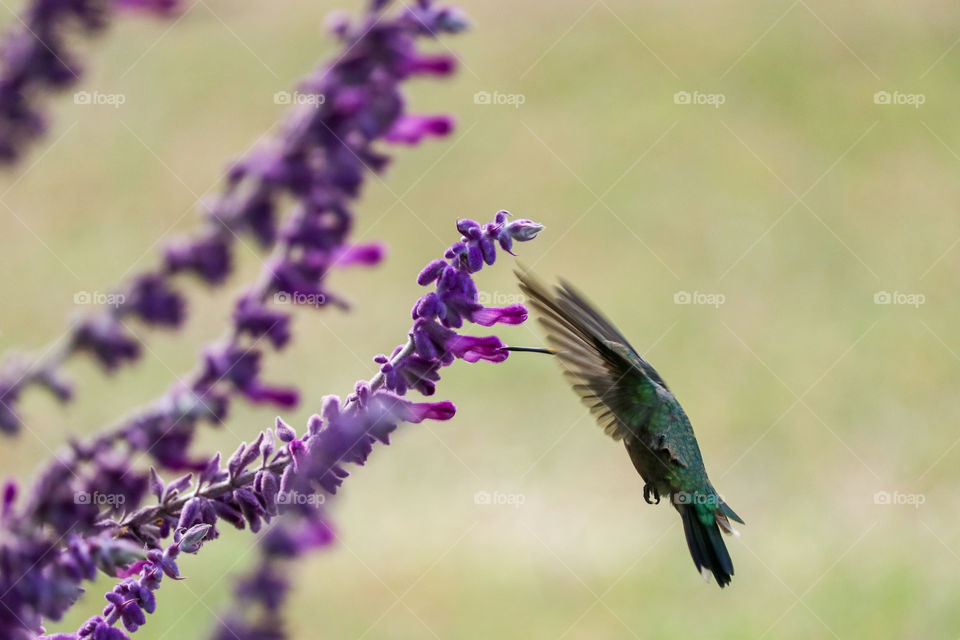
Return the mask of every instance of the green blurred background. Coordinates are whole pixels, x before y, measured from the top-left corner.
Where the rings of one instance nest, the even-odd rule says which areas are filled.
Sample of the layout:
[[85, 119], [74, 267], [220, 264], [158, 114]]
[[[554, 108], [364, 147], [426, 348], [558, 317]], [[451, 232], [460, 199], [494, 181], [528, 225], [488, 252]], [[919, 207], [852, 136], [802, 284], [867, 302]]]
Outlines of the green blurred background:
[[[778, 638], [845, 637], [952, 638], [960, 635], [960, 521], [957, 517], [960, 306], [955, 295], [960, 262], [959, 6], [951, 2], [658, 2], [626, 0], [537, 3], [465, 1], [474, 29], [433, 47], [454, 50], [463, 64], [450, 82], [417, 81], [409, 92], [413, 109], [457, 114], [457, 135], [413, 149], [399, 149], [385, 180], [371, 180], [357, 209], [358, 238], [387, 240], [392, 252], [383, 268], [336, 273], [332, 286], [355, 303], [354, 312], [298, 312], [295, 347], [269, 358], [268, 379], [302, 384], [305, 402], [285, 419], [301, 425], [325, 393], [345, 393], [375, 370], [369, 358], [404, 339], [418, 269], [454, 240], [457, 216], [488, 220], [501, 207], [548, 225], [539, 241], [519, 247], [520, 258], [547, 279], [561, 274], [589, 293], [669, 382], [694, 422], [712, 481], [747, 522], [740, 539], [728, 540], [737, 575], [723, 592], [696, 576], [674, 510], [643, 503], [640, 481], [621, 446], [603, 437], [548, 358], [516, 355], [502, 365], [460, 364], [446, 371], [439, 395], [460, 407], [453, 422], [406, 427], [349, 479], [333, 508], [341, 544], [299, 563], [289, 620], [295, 638]], [[327, 1], [235, 2], [207, 0], [193, 5], [176, 23], [127, 17], [87, 49], [88, 72], [81, 89], [126, 95], [123, 107], [75, 105], [69, 94], [55, 99], [51, 134], [16, 171], [2, 176], [0, 348], [38, 348], [63, 333], [77, 291], [108, 291], [122, 274], [154, 264], [161, 239], [197, 226], [196, 200], [217, 189], [224, 165], [272, 127], [284, 112], [272, 100], [335, 49], [322, 27], [329, 10], [360, 8]], [[260, 267], [260, 256], [241, 248], [239, 270], [221, 292], [192, 288], [190, 324], [179, 335], [141, 330], [149, 345], [142, 362], [108, 380], [88, 361], [70, 364], [80, 399], [67, 411], [34, 391], [22, 406], [30, 429], [1, 445], [0, 467], [24, 483], [68, 436], [89, 433], [154, 397], [192, 366], [200, 345], [223, 328], [233, 298]], [[163, 585], [159, 610], [136, 637], [146, 640], [202, 636], [228, 601], [235, 574], [254, 562], [250, 534], [231, 532], [182, 564], [188, 581]], [[226, 450], [271, 424], [275, 412], [238, 406], [226, 429], [204, 431], [197, 450]], [[479, 275], [479, 286], [496, 300], [517, 294], [510, 259]], [[55, 630], [68, 630], [102, 607], [103, 579]], [[534, 323], [500, 332], [511, 343], [540, 345], [542, 336]], [[524, 95], [521, 107], [475, 104], [477, 91]], [[924, 295], [922, 306], [874, 304], [880, 291]], [[924, 95], [922, 106], [874, 103], [877, 91]], [[475, 504], [477, 491], [521, 495], [521, 506]], [[720, 107], [674, 102], [680, 91], [723, 95]], [[723, 295], [723, 305], [675, 304], [678, 292]]]

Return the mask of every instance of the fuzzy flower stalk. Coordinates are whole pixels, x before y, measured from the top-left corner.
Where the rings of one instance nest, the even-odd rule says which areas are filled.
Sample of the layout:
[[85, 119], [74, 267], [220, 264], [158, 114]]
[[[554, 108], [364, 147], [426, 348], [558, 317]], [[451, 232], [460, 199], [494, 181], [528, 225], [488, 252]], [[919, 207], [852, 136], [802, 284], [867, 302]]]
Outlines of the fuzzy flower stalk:
[[[365, 165], [356, 159], [359, 153], [372, 153], [376, 136], [385, 137], [402, 118], [402, 110], [383, 112], [387, 104], [397, 104], [400, 81], [410, 75], [410, 67], [424, 66], [426, 59], [413, 48], [425, 25], [454, 25], [451, 11], [422, 3], [391, 19], [370, 17], [356, 26], [340, 24], [338, 31], [349, 47], [347, 53], [314, 80], [328, 97], [323, 110], [312, 106], [295, 112], [284, 144], [255, 153], [233, 172], [239, 186], [249, 173], [255, 176], [246, 187], [258, 189], [267, 185], [304, 183], [294, 191], [302, 197], [277, 233], [273, 250], [256, 282], [238, 299], [230, 327], [223, 337], [205, 348], [197, 368], [151, 405], [139, 410], [87, 442], [76, 441], [47, 466], [28, 495], [24, 517], [35, 526], [47, 527], [62, 535], [93, 531], [99, 512], [92, 502], [77, 502], [76, 495], [122, 494], [125, 508], [134, 509], [146, 494], [147, 476], [129, 465], [128, 459], [133, 452], [147, 453], [158, 467], [176, 471], [203, 469], [204, 461], [191, 458], [188, 451], [198, 423], [217, 425], [224, 421], [234, 398], [286, 408], [298, 402], [297, 388], [266, 383], [260, 375], [264, 345], [280, 350], [290, 342], [291, 303], [303, 302], [312, 307], [347, 303], [325, 286], [331, 268], [377, 264], [385, 250], [378, 244], [357, 245], [348, 243], [354, 219], [349, 207], [363, 181]], [[150, 277], [150, 295], [133, 297], [157, 317], [181, 307], [175, 295], [159, 293], [158, 279]], [[349, 95], [350, 113], [342, 114], [336, 105], [340, 95]], [[104, 354], [117, 354], [109, 341], [101, 347]], [[370, 128], [371, 121], [383, 121], [377, 128]], [[199, 256], [207, 244], [197, 243]], [[266, 165], [274, 168], [261, 176]]]
[[[286, 586], [274, 563], [329, 545], [334, 535], [323, 508], [325, 497], [337, 494], [348, 475], [347, 465], [365, 465], [376, 443], [387, 444], [399, 424], [451, 419], [457, 410], [450, 401], [416, 402], [402, 397], [411, 388], [433, 395], [439, 376], [436, 370], [457, 360], [501, 362], [509, 355], [498, 337], [474, 337], [455, 331], [468, 322], [483, 325], [522, 323], [528, 314], [519, 304], [506, 308], [488, 308], [479, 303], [473, 274], [496, 260], [497, 246], [508, 251], [514, 242], [532, 239], [542, 227], [527, 220], [510, 221], [507, 212], [499, 212], [494, 222], [483, 225], [464, 219], [456, 225], [463, 235], [438, 262], [430, 263], [417, 280], [433, 289], [414, 306], [414, 325], [406, 342], [394, 351], [371, 380], [358, 382], [349, 397], [325, 396], [320, 410], [300, 433], [280, 419], [250, 443], [242, 443], [226, 461], [217, 453], [199, 470], [166, 482], [151, 468], [146, 489], [156, 502], [130, 512], [102, 511], [92, 534], [68, 536], [66, 549], [44, 538], [39, 530], [33, 538], [0, 538], [0, 631], [5, 639], [24, 640], [42, 632], [43, 619], [58, 619], [77, 599], [98, 570], [121, 579], [107, 595], [103, 614], [88, 619], [76, 632], [49, 636], [58, 640], [123, 640], [144, 625], [157, 606], [156, 590], [167, 580], [181, 579], [180, 559], [220, 535], [219, 527], [227, 525], [257, 533], [282, 514], [284, 527], [269, 529], [261, 539], [261, 552], [269, 561], [240, 585], [244, 595], [239, 602], [258, 603], [266, 616], [251, 622], [244, 617], [254, 606], [225, 617], [218, 637], [255, 638], [284, 638], [279, 628], [264, 629], [264, 620], [275, 626]], [[16, 507], [16, 487], [10, 483], [3, 489], [2, 522], [4, 532], [30, 526]], [[479, 263], [470, 258], [478, 250], [484, 255]], [[440, 330], [426, 328], [433, 322]]]
[[[419, 299], [412, 310], [414, 321], [407, 342], [397, 347], [390, 358], [379, 354], [374, 360], [381, 365], [378, 374], [368, 382], [358, 384], [356, 393], [347, 398], [347, 407], [362, 401], [381, 387], [399, 396], [414, 388], [426, 395], [433, 395], [440, 377], [438, 370], [459, 358], [469, 362], [485, 361], [502, 362], [510, 353], [502, 349], [505, 345], [497, 336], [475, 337], [458, 334], [451, 327], [462, 327], [464, 320], [485, 326], [501, 323], [518, 324], [526, 320], [528, 314], [523, 304], [497, 308], [480, 305], [472, 274], [495, 262], [497, 245], [510, 254], [514, 241], [525, 242], [535, 238], [544, 226], [525, 219], [509, 221], [509, 212], [499, 211], [493, 223], [482, 225], [472, 220], [460, 220], [456, 226], [464, 236], [446, 251], [444, 258], [430, 262], [418, 276], [418, 283], [423, 286], [435, 285], [435, 289]], [[333, 543], [326, 524], [320, 527], [321, 535], [302, 522], [296, 523], [294, 530], [288, 522], [282, 521], [274, 525], [260, 544], [260, 556], [254, 568], [239, 580], [232, 607], [220, 619], [210, 640], [283, 640], [287, 637], [282, 626], [282, 606], [290, 590], [289, 575], [292, 562], [306, 553]], [[335, 490], [347, 472], [342, 469], [328, 478], [334, 486], [322, 488]], [[288, 500], [316, 494], [295, 491], [285, 494]], [[442, 402], [433, 406], [446, 410]], [[309, 485], [298, 490], [312, 491]]]
[[[121, 285], [112, 296], [119, 304], [102, 308], [76, 322], [65, 339], [40, 351], [40, 355], [7, 356], [0, 370], [0, 433], [17, 433], [22, 421], [16, 406], [24, 390], [34, 385], [46, 389], [63, 401], [71, 399], [72, 386], [60, 369], [74, 354], [87, 353], [109, 373], [138, 358], [142, 347], [127, 324], [132, 319], [159, 328], [178, 328], [186, 317], [187, 303], [174, 282], [176, 275], [190, 274], [210, 286], [220, 286], [231, 273], [235, 241], [246, 234], [270, 251], [270, 274], [258, 283], [258, 288], [236, 306], [236, 326], [242, 333], [283, 346], [288, 337], [286, 317], [264, 307], [266, 299], [277, 292], [287, 301], [315, 305], [345, 302], [319, 286], [330, 266], [377, 262], [383, 253], [377, 245], [344, 247], [331, 259], [331, 249], [342, 245], [353, 221], [352, 207], [369, 173], [384, 171], [390, 159], [378, 146], [382, 144], [412, 144], [452, 132], [451, 117], [407, 113], [401, 88], [408, 79], [421, 76], [443, 77], [456, 68], [452, 56], [422, 53], [418, 41], [462, 30], [466, 24], [457, 12], [423, 0], [392, 15], [383, 14], [386, 3], [378, 1], [357, 24], [342, 20], [333, 24], [334, 35], [342, 41], [342, 53], [302, 82], [298, 92], [318, 99], [294, 106], [278, 137], [231, 165], [221, 194], [204, 205], [205, 227], [192, 237], [175, 239], [166, 245], [161, 264]], [[226, 370], [235, 365], [235, 352], [211, 364]], [[262, 390], [250, 387], [248, 393], [255, 401]]]

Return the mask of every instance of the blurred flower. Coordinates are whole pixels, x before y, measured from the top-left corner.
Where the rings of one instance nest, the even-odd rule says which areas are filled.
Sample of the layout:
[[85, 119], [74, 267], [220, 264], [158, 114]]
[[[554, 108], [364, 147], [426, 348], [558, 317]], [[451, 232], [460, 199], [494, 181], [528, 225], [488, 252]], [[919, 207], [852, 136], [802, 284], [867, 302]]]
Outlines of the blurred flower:
[[173, 13], [179, 5], [176, 0], [29, 0], [0, 42], [0, 163], [11, 164], [22, 156], [29, 144], [45, 133], [46, 127], [40, 99], [44, 91], [65, 89], [78, 81], [83, 69], [72, 49], [74, 34], [93, 35], [103, 30], [111, 20], [114, 9], [131, 9], [162, 14]]

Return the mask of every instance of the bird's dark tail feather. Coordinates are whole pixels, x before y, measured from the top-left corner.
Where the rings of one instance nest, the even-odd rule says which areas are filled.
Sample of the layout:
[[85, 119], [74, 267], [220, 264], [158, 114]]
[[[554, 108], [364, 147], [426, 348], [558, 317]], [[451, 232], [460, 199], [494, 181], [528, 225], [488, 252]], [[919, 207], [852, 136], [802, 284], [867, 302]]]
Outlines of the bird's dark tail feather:
[[731, 577], [734, 573], [732, 562], [724, 542], [718, 525], [714, 523], [709, 527], [701, 523], [694, 504], [678, 504], [677, 508], [681, 516], [689, 550], [698, 571], [708, 570], [712, 573], [718, 585], [722, 588], [731, 582]]

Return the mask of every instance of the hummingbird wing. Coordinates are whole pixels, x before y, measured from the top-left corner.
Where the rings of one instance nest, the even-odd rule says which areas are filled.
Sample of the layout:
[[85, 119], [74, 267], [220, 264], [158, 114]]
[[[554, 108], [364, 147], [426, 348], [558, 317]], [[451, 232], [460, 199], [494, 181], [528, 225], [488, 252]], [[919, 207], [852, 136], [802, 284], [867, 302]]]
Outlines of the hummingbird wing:
[[622, 334], [572, 287], [565, 282], [551, 290], [527, 273], [517, 271], [521, 291], [527, 295], [529, 304], [539, 313], [539, 321], [547, 330], [549, 344], [555, 349], [568, 377], [574, 382], [573, 387], [594, 415], [606, 434], [616, 440], [632, 435], [640, 435], [635, 431], [647, 421], [657, 405], [658, 389], [667, 389], [667, 385], [651, 365], [636, 352]]

